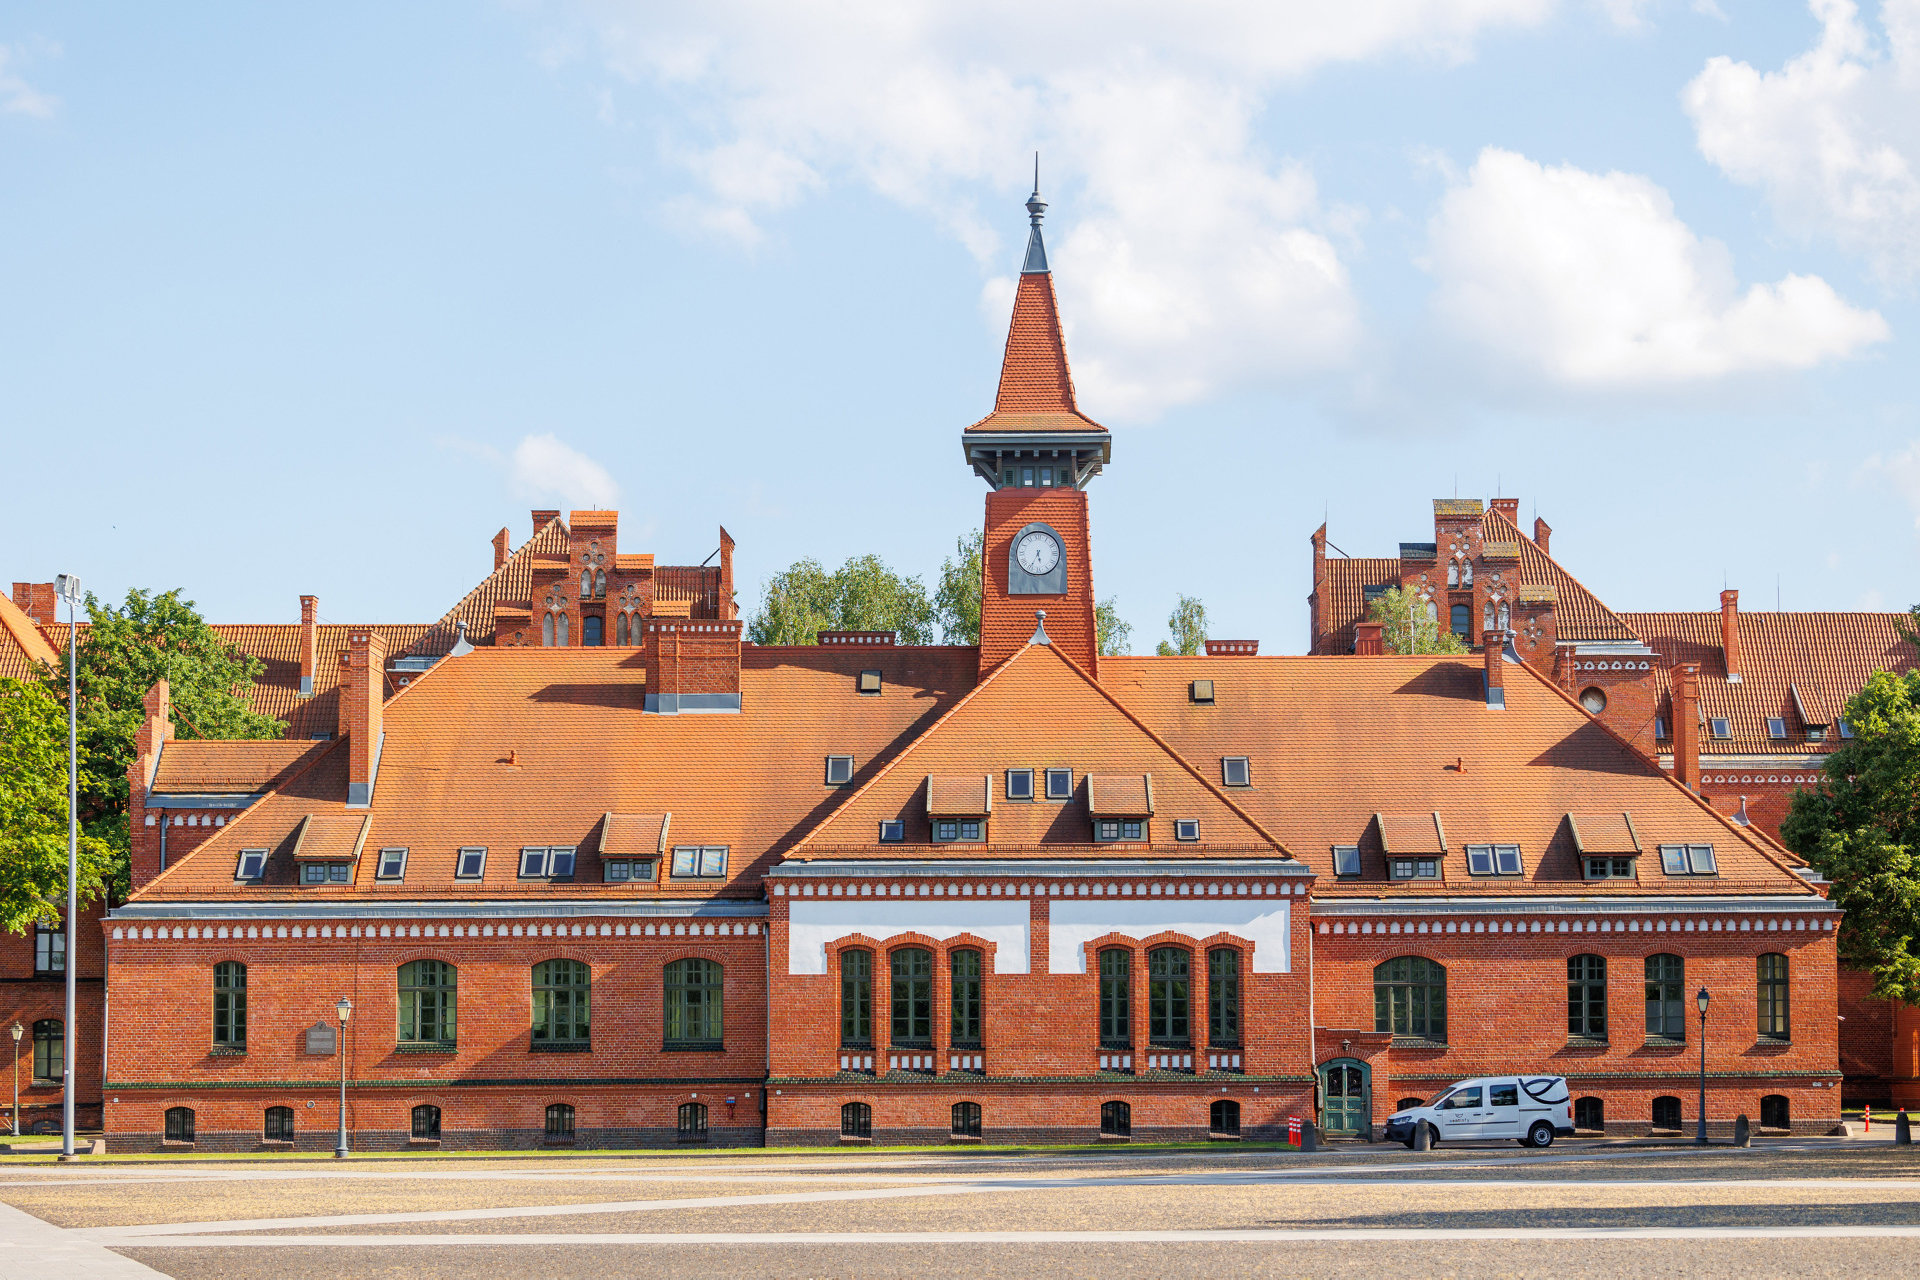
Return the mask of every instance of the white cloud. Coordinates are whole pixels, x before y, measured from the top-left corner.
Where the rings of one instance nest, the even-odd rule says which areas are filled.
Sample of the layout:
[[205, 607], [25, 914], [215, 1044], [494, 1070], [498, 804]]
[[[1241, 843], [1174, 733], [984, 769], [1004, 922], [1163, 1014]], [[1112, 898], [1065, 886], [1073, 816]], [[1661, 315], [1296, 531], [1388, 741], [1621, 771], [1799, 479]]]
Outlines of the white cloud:
[[1920, 529], [1920, 440], [1916, 440], [1903, 451], [1886, 458], [1875, 455], [1865, 464], [1868, 471], [1877, 476], [1895, 492], [1914, 514], [1916, 527]]
[[1732, 179], [1763, 190], [1781, 223], [1801, 235], [1829, 237], [1844, 249], [1865, 256], [1886, 281], [1905, 281], [1920, 271], [1920, 0], [1888, 0], [1881, 11], [1885, 39], [1875, 39], [1849, 0], [1812, 0], [1810, 7], [1823, 26], [1818, 44], [1776, 71], [1765, 72], [1723, 56], [1711, 59], [1682, 94], [1702, 154]]
[[[1266, 89], [1335, 62], [1391, 56], [1460, 61], [1484, 30], [1539, 23], [1554, 0], [1373, 0], [1361, 3], [1121, 0], [905, 0], [827, 5], [751, 0], [668, 7], [627, 0], [580, 0], [594, 40], [613, 69], [668, 96], [682, 125], [666, 142], [701, 191], [671, 202], [675, 221], [753, 245], [770, 217], [832, 184], [855, 182], [934, 219], [991, 270], [1006, 270], [1017, 252], [1020, 157], [1038, 146], [1045, 156], [1043, 183], [1058, 199], [1049, 230], [1083, 401], [1094, 414], [1146, 416], [1230, 384], [1327, 368], [1345, 360], [1357, 336], [1356, 306], [1334, 237], [1340, 216], [1321, 207], [1311, 175], [1299, 164], [1263, 153], [1252, 135]], [[1007, 202], [982, 212], [979, 192]]]
[[508, 474], [516, 495], [529, 502], [552, 501], [565, 508], [610, 509], [618, 505], [619, 489], [609, 472], [595, 461], [567, 445], [550, 433], [525, 436], [514, 449], [508, 464]]
[[43, 119], [52, 117], [58, 105], [57, 99], [34, 88], [15, 68], [20, 60], [21, 49], [0, 43], [0, 111], [11, 114], [21, 114]]
[[1447, 193], [1430, 226], [1429, 268], [1435, 277], [1434, 314], [1445, 336], [1481, 348], [1492, 361], [1561, 385], [1601, 389], [1672, 386], [1746, 372], [1801, 369], [1854, 354], [1889, 335], [1879, 313], [1853, 308], [1819, 277], [1798, 275], [1740, 290], [1724, 245], [1698, 236], [1677, 217], [1667, 193], [1645, 177], [1617, 172], [1596, 175], [1571, 166], [1548, 167], [1509, 151], [1487, 148], [1466, 178]]

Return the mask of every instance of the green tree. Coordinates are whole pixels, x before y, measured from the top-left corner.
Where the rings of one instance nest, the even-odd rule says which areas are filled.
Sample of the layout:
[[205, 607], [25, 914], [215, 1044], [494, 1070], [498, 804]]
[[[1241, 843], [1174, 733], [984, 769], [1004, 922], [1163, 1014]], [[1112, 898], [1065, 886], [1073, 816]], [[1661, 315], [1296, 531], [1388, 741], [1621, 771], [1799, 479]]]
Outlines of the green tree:
[[1127, 653], [1132, 627], [1120, 616], [1115, 598], [1110, 597], [1096, 605], [1095, 616], [1097, 651], [1100, 656], [1119, 656]]
[[[37, 921], [52, 924], [63, 918], [67, 867], [67, 727], [64, 707], [41, 686], [0, 677], [0, 929], [19, 933]], [[83, 831], [78, 842], [78, 899], [82, 907], [101, 896], [114, 869], [114, 850], [98, 836]]]
[[1204, 605], [1195, 597], [1180, 595], [1166, 622], [1172, 637], [1171, 641], [1158, 642], [1156, 653], [1161, 656], [1192, 656], [1201, 653], [1207, 630], [1207, 617]]
[[1383, 639], [1387, 648], [1397, 654], [1464, 654], [1470, 651], [1457, 634], [1441, 629], [1437, 620], [1429, 615], [1427, 602], [1412, 592], [1404, 592], [1398, 587], [1390, 587], [1368, 603], [1368, 621], [1383, 623]]
[[[128, 845], [126, 771], [134, 756], [135, 736], [144, 720], [144, 698], [155, 681], [167, 679], [176, 736], [187, 739], [273, 739], [282, 736], [286, 725], [277, 719], [250, 709], [251, 684], [264, 672], [264, 663], [227, 645], [177, 589], [156, 593], [133, 589], [117, 609], [89, 594], [86, 602], [90, 625], [80, 641], [77, 664], [80, 814], [85, 829], [111, 847], [117, 860], [115, 879], [124, 883]], [[67, 685], [64, 667], [46, 673], [46, 691], [64, 706]]]
[[829, 575], [815, 559], [803, 559], [765, 581], [761, 606], [749, 623], [746, 637], [757, 645], [815, 645], [820, 630], [856, 630], [895, 631], [903, 644], [926, 644], [932, 641], [934, 609], [919, 578], [896, 574], [877, 555], [854, 556]]
[[982, 556], [983, 531], [977, 530], [956, 540], [955, 557], [943, 561], [934, 600], [934, 614], [945, 643], [957, 645], [978, 645], [979, 637], [983, 576]]
[[1853, 737], [1826, 758], [1820, 785], [1797, 792], [1781, 829], [1783, 841], [1831, 881], [1830, 899], [1846, 913], [1837, 938], [1841, 959], [1874, 975], [1876, 994], [1910, 1002], [1920, 1001], [1920, 670], [1900, 674], [1877, 671], [1844, 710]]

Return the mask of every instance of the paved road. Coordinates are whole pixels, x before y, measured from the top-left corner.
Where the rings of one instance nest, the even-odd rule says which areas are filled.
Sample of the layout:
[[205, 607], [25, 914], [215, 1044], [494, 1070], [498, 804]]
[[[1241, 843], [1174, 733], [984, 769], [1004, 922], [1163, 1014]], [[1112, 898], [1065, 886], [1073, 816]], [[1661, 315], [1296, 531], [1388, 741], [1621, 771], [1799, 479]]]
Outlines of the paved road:
[[112, 1163], [0, 1163], [0, 1275], [138, 1277], [226, 1280], [382, 1276], [557, 1280], [627, 1276], [1026, 1276], [1118, 1278], [1216, 1273], [1319, 1276], [1888, 1276], [1920, 1254], [1920, 1152], [1879, 1143], [1812, 1140], [1740, 1150], [1561, 1144], [1542, 1154], [1492, 1144], [1417, 1156], [1396, 1147], [1338, 1149], [1317, 1155], [1229, 1150], [1024, 1155], [846, 1152], [793, 1155], [667, 1153], [520, 1158]]

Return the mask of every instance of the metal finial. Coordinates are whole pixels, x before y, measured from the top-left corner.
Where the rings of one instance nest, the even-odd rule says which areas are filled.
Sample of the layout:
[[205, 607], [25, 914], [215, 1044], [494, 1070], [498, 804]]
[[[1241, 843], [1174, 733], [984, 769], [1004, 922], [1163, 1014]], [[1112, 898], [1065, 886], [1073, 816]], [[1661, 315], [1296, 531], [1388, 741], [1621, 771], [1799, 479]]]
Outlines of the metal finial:
[[1039, 186], [1039, 154], [1036, 150], [1034, 165], [1034, 187], [1033, 192], [1025, 206], [1030, 215], [1031, 224], [1036, 228], [1040, 225], [1047, 203], [1040, 198]]
[[1034, 190], [1025, 206], [1030, 216], [1031, 227], [1028, 246], [1022, 269], [1022, 274], [1046, 274], [1049, 270], [1041, 229], [1042, 218], [1048, 204], [1040, 197], [1038, 175], [1039, 152], [1035, 151]]
[[1051, 644], [1050, 638], [1045, 631], [1044, 624], [1046, 616], [1046, 610], [1036, 610], [1036, 631], [1029, 641], [1030, 644]]

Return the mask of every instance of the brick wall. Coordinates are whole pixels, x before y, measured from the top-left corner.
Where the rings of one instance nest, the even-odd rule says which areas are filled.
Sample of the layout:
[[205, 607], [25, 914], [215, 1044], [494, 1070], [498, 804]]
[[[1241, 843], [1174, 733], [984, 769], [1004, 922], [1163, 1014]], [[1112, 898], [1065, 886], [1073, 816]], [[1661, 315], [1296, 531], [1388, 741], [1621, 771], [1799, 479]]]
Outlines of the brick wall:
[[[1035, 610], [1045, 609], [1047, 635], [1060, 650], [1090, 672], [1095, 669], [1096, 640], [1087, 497], [1083, 491], [1069, 489], [1003, 488], [987, 494], [983, 556], [984, 584], [981, 625], [981, 670], [988, 670], [1021, 649], [1035, 632]], [[1032, 522], [1045, 522], [1062, 536], [1069, 592], [1066, 596], [1012, 595], [1008, 593], [1008, 564], [1012, 542], [1021, 529]]]
[[[40, 977], [35, 974], [35, 930], [31, 927], [20, 933], [0, 933], [0, 1044], [7, 1059], [0, 1081], [0, 1107], [11, 1108], [13, 1071], [17, 1062], [23, 1133], [51, 1123], [57, 1132], [61, 1119], [62, 1093], [60, 1085], [33, 1083], [34, 1023], [41, 1020], [64, 1020], [65, 974]], [[77, 1125], [82, 1128], [98, 1127], [100, 1110], [103, 951], [97, 925], [106, 912], [103, 903], [83, 908], [74, 936], [76, 967], [76, 1052], [73, 1060]], [[7, 1032], [17, 1021], [25, 1029], [17, 1048]]]

